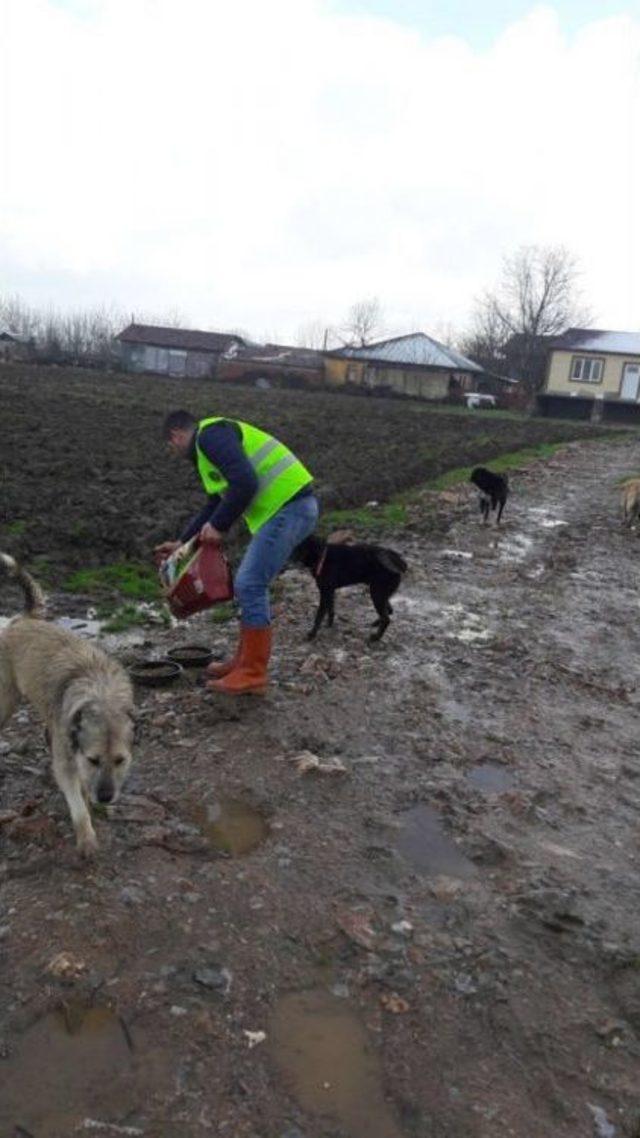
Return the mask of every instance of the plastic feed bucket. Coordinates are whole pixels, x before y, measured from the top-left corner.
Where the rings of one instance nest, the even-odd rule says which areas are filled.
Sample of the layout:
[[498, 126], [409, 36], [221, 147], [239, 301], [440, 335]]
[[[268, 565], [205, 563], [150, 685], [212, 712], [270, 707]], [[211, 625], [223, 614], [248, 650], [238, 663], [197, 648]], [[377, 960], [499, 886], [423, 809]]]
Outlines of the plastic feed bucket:
[[178, 618], [185, 618], [219, 603], [227, 602], [233, 598], [233, 587], [231, 571], [227, 559], [219, 546], [212, 544], [202, 544], [187, 564], [181, 575], [168, 592], [166, 599], [172, 614]]

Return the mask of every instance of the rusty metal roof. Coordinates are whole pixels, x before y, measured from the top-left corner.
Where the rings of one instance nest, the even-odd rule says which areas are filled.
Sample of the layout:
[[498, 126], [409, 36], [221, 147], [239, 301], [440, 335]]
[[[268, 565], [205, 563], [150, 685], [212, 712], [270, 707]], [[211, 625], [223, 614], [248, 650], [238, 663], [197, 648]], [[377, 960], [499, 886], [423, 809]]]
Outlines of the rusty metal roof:
[[127, 343], [148, 345], [157, 347], [220, 353], [224, 352], [234, 343], [244, 344], [242, 337], [231, 334], [137, 324], [132, 323], [116, 336], [116, 340]]
[[480, 373], [484, 370], [477, 364], [454, 350], [445, 346], [424, 333], [419, 332], [374, 343], [362, 348], [348, 347], [334, 351], [331, 354], [354, 359], [390, 365], [404, 365], [431, 368], [466, 371]]
[[273, 366], [291, 367], [320, 369], [325, 354], [321, 351], [304, 347], [272, 344], [246, 344], [242, 346], [233, 345], [224, 352], [224, 360], [230, 362], [236, 361], [246, 363], [253, 362]]

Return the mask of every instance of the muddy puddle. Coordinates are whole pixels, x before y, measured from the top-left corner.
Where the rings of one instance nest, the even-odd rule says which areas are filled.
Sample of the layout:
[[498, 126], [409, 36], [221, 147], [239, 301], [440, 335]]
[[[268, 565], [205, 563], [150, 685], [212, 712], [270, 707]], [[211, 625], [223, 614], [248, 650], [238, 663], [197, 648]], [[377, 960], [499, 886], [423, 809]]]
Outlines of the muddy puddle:
[[560, 527], [567, 526], [568, 522], [553, 515], [548, 509], [536, 507], [531, 507], [528, 512], [541, 527], [547, 529], [552, 529]]
[[265, 841], [269, 834], [269, 825], [263, 814], [257, 809], [241, 799], [229, 797], [222, 797], [215, 802], [207, 804], [198, 804], [193, 811], [193, 819], [214, 849], [227, 853], [234, 857], [248, 854]]
[[481, 645], [492, 638], [492, 633], [481, 616], [460, 604], [455, 604], [443, 606], [442, 613], [450, 627], [447, 633], [448, 638], [457, 640], [462, 643], [470, 645]]
[[487, 763], [478, 766], [469, 771], [466, 776], [468, 782], [476, 789], [487, 794], [501, 793], [508, 790], [513, 786], [514, 780], [512, 775], [505, 767], [495, 764]]
[[402, 1138], [402, 1132], [384, 1096], [380, 1061], [365, 1029], [353, 1011], [341, 1000], [326, 991], [290, 993], [281, 1000], [274, 1014], [269, 1033], [272, 1057], [286, 1088], [306, 1112], [324, 1117], [347, 1138]]
[[31, 1135], [35, 1138], [60, 1138], [64, 1134], [73, 1134], [86, 1117], [117, 1120], [138, 1106], [132, 1079], [133, 1061], [133, 1040], [118, 1014], [106, 1006], [89, 1007], [72, 1004], [48, 1014], [30, 1027], [23, 1035], [11, 1055], [0, 1064], [0, 1134], [5, 1135]]
[[[137, 646], [143, 642], [144, 636], [139, 627], [115, 633], [106, 631], [104, 627], [106, 623], [92, 617], [74, 617], [62, 616], [57, 618], [52, 622], [62, 628], [68, 630], [84, 639], [95, 640], [99, 639], [101, 645], [111, 651], [118, 649]], [[11, 616], [0, 615], [0, 634], [17, 614], [15, 613]]]
[[102, 631], [102, 622], [93, 618], [78, 618], [62, 616], [56, 619], [55, 623], [61, 627], [73, 632], [84, 638], [95, 638], [101, 635]]
[[457, 844], [446, 832], [441, 815], [431, 807], [421, 804], [413, 807], [404, 813], [401, 817], [402, 828], [399, 833], [397, 844], [398, 851], [416, 870], [427, 875], [443, 875], [461, 878], [469, 878], [476, 874], [476, 867], [464, 854]]
[[524, 560], [529, 553], [533, 545], [533, 539], [523, 534], [513, 534], [508, 538], [504, 538], [497, 543], [497, 550], [501, 559], [506, 562], [511, 563], [516, 563]]

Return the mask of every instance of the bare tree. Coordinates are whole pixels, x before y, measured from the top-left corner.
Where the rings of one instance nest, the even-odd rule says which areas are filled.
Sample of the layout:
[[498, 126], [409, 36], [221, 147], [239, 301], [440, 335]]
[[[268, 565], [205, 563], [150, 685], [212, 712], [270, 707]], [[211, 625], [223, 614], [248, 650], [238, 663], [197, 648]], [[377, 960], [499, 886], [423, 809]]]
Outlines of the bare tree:
[[433, 338], [448, 348], [458, 349], [461, 339], [459, 331], [455, 328], [453, 324], [447, 321], [440, 320], [429, 330], [433, 332]]
[[343, 330], [347, 338], [347, 343], [351, 346], [364, 347], [381, 337], [384, 333], [384, 313], [378, 297], [358, 301], [351, 306]]
[[335, 329], [329, 324], [316, 318], [316, 320], [310, 320], [299, 326], [295, 338], [296, 346], [319, 350], [326, 350], [338, 345], [341, 341]]
[[36, 337], [40, 321], [39, 313], [26, 304], [18, 294], [0, 297], [0, 326], [16, 334]]
[[508, 335], [493, 305], [487, 305], [484, 300], [477, 303], [471, 329], [462, 339], [460, 343], [461, 352], [488, 371], [497, 374], [505, 374], [507, 365], [504, 350]]
[[561, 246], [524, 246], [504, 261], [502, 279], [498, 289], [485, 295], [478, 304], [475, 323], [470, 338], [477, 340], [482, 353], [524, 380], [532, 392], [538, 391], [544, 380], [545, 338], [557, 335], [568, 327], [587, 323], [591, 316], [581, 303], [578, 286], [579, 270], [577, 261], [567, 249]]
[[111, 362], [113, 358], [113, 337], [126, 325], [126, 317], [114, 307], [100, 307], [63, 312], [51, 308], [45, 309], [32, 308], [17, 296], [0, 296], [0, 326], [5, 326], [10, 330], [33, 338], [36, 350], [36, 358], [45, 362], [90, 363], [94, 365]]
[[161, 327], [189, 329], [191, 326], [190, 322], [181, 310], [174, 306], [170, 308], [156, 311], [150, 310], [138, 310], [130, 313], [130, 319], [128, 322], [133, 323]]

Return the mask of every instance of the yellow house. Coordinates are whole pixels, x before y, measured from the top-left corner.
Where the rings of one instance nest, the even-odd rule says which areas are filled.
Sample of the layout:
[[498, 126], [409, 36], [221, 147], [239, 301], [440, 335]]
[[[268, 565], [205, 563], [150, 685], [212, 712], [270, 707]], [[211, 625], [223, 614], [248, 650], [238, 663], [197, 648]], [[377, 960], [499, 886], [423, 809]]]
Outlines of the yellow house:
[[618, 332], [601, 330], [572, 328], [549, 341], [546, 380], [544, 390], [540, 397], [540, 407], [544, 414], [580, 418], [631, 419], [640, 418], [640, 332]]
[[431, 400], [442, 400], [457, 392], [471, 391], [483, 375], [483, 369], [475, 363], [423, 333], [413, 333], [358, 348], [348, 347], [328, 353], [325, 357], [325, 376], [328, 386], [358, 385], [370, 390], [389, 392]]

